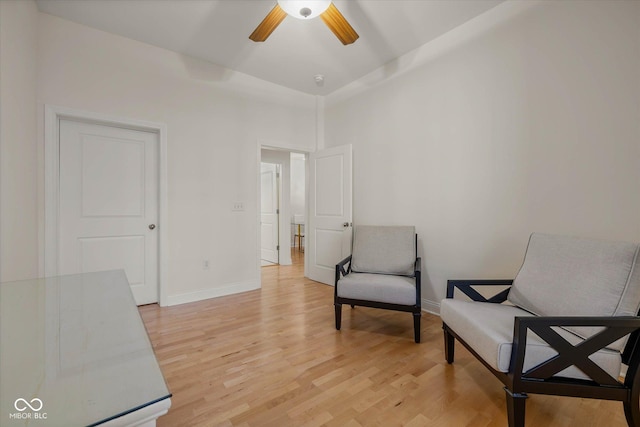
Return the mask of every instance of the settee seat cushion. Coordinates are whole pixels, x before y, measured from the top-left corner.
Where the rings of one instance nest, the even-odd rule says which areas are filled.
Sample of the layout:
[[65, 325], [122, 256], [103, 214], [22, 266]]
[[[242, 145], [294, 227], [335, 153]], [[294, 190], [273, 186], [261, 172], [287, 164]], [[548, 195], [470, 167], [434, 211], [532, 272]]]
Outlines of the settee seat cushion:
[[362, 273], [356, 273], [352, 272], [338, 281], [337, 293], [338, 297], [394, 304], [407, 305], [416, 305], [416, 285], [415, 278], [380, 274]]
[[[512, 305], [446, 299], [441, 302], [441, 319], [486, 362], [494, 369], [505, 373], [509, 371], [513, 337], [514, 323], [515, 317], [535, 316], [532, 313]], [[523, 372], [526, 372], [532, 368], [555, 356], [557, 352], [533, 332], [528, 330], [527, 337], [527, 344]], [[616, 379], [620, 374], [621, 366], [621, 353], [615, 350], [605, 349], [592, 354], [589, 358]], [[575, 366], [571, 366], [555, 375], [561, 377], [583, 379], [591, 379]], [[556, 332], [573, 345], [580, 343], [583, 339], [568, 331], [560, 328], [553, 328]]]

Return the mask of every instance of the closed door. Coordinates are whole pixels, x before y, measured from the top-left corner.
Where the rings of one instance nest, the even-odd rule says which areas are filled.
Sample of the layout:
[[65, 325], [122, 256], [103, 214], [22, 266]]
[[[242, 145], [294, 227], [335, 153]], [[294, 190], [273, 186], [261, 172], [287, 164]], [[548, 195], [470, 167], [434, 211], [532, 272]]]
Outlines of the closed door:
[[158, 226], [158, 156], [159, 148], [158, 135], [154, 133], [68, 120], [60, 120], [60, 137], [58, 274], [69, 274], [119, 269], [124, 269], [137, 305], [158, 302]]
[[261, 259], [273, 263], [279, 263], [279, 204], [278, 181], [278, 164], [262, 163], [261, 166]]
[[352, 221], [352, 150], [351, 145], [345, 145], [315, 152], [310, 155], [310, 163], [309, 226], [307, 231], [308, 275], [313, 280], [328, 284], [334, 285], [335, 275], [335, 265], [351, 253]]

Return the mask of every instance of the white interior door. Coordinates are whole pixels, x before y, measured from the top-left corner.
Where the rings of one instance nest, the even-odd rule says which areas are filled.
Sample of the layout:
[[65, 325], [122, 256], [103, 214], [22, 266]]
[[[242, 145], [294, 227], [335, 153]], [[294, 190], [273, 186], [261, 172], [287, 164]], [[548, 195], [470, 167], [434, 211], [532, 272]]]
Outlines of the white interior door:
[[307, 229], [308, 275], [311, 279], [334, 286], [335, 272], [335, 265], [351, 253], [352, 222], [352, 145], [345, 145], [315, 152], [310, 155], [309, 168], [310, 185], [309, 190], [309, 225]]
[[158, 301], [158, 178], [158, 162], [159, 148], [158, 135], [154, 133], [68, 120], [60, 120], [60, 136], [58, 274], [67, 274], [118, 269], [124, 269], [137, 304], [146, 304]]
[[278, 183], [278, 164], [262, 163], [261, 166], [261, 259], [274, 263], [279, 263], [278, 251], [279, 253], [279, 206]]

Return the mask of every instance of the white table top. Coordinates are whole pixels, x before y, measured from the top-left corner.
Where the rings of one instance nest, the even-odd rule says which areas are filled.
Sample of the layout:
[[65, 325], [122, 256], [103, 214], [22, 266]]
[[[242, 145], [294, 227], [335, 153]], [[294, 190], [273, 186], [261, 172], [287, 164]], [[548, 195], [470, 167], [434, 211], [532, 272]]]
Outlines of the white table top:
[[83, 426], [100, 424], [172, 397], [166, 385], [135, 303], [124, 271], [118, 270], [3, 283], [0, 284], [0, 426]]

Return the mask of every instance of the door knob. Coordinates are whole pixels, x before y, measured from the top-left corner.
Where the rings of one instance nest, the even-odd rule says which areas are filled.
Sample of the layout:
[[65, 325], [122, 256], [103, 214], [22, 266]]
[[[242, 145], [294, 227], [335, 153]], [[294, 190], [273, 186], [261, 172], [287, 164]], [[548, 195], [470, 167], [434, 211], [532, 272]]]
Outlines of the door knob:
[[343, 222], [343, 227], [349, 227], [350, 223], [349, 225], [349, 222], [345, 222], [344, 224]]
[[151, 224], [147, 227], [151, 230], [155, 229], [156, 225], [155, 224]]

